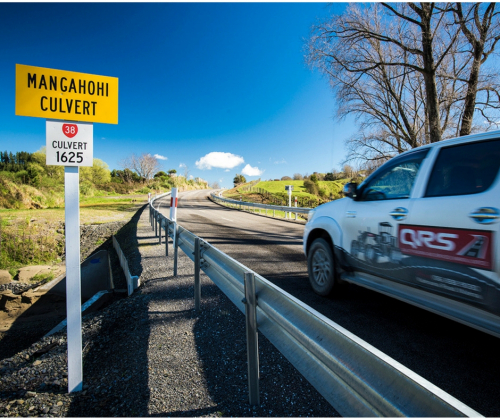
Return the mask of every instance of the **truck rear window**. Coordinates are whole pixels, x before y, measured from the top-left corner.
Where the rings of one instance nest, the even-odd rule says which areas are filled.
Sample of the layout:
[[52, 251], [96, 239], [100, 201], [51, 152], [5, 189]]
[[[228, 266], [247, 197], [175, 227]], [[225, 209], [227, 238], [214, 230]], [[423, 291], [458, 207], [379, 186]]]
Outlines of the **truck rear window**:
[[425, 196], [430, 197], [460, 195], [474, 194], [486, 191], [493, 183], [497, 176], [500, 166], [500, 139], [487, 141], [470, 143], [443, 148], [440, 151], [433, 168], [428, 184]]

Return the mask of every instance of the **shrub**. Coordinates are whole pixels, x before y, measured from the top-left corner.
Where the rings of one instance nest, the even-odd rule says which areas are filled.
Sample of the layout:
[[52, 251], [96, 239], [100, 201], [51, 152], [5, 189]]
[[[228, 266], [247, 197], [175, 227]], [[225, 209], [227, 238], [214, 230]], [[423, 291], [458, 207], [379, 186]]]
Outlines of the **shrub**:
[[89, 181], [85, 181], [80, 184], [80, 194], [84, 195], [85, 196], [93, 196], [94, 192], [94, 185]]
[[313, 195], [318, 195], [319, 193], [318, 187], [316, 183], [309, 179], [308, 179], [304, 181], [304, 186], [307, 192]]
[[29, 175], [28, 177], [28, 172], [25, 170], [21, 170], [17, 172], [15, 172], [15, 177], [17, 181], [17, 183], [26, 184], [28, 183]]

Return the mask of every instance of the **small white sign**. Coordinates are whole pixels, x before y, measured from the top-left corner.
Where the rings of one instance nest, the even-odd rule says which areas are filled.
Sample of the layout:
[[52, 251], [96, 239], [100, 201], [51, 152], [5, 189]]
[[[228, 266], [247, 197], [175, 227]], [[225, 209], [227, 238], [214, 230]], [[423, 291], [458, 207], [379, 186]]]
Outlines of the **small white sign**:
[[46, 120], [46, 165], [74, 166], [93, 166], [93, 123], [76, 122], [52, 120]]

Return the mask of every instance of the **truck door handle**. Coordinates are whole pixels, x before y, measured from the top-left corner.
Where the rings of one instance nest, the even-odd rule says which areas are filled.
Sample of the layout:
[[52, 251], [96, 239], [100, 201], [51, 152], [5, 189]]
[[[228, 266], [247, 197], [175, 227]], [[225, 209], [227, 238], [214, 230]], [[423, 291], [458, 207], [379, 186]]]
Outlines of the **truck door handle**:
[[482, 207], [469, 214], [469, 217], [475, 221], [481, 224], [491, 224], [496, 220], [500, 218], [500, 213], [498, 209], [490, 207]]
[[395, 220], [400, 221], [406, 219], [407, 215], [408, 215], [408, 211], [407, 209], [402, 207], [398, 207], [391, 211], [390, 214]]

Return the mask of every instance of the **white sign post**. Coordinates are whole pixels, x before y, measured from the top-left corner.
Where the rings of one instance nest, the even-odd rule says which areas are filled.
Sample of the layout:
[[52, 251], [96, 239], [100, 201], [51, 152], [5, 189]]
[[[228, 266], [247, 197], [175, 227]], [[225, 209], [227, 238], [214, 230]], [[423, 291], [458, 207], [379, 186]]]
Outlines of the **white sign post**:
[[177, 194], [178, 189], [176, 188], [172, 188], [171, 193], [170, 213], [170, 219], [174, 222], [176, 222], [177, 206], [178, 201]]
[[68, 382], [68, 392], [82, 391], [83, 382], [82, 343], [81, 327], [82, 323], [81, 308], [81, 279], [80, 256], [80, 229], [79, 206], [79, 166], [93, 166], [93, 123], [74, 123], [66, 121], [46, 120], [46, 165], [65, 165], [65, 234], [66, 256], [66, 297], [67, 319]]
[[[288, 206], [291, 207], [291, 199], [293, 187], [293, 185], [286, 185], [284, 189], [288, 191]], [[290, 217], [291, 220], [291, 212], [289, 213], [285, 212], [285, 218], [288, 218], [288, 214]]]

